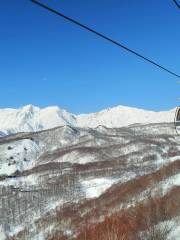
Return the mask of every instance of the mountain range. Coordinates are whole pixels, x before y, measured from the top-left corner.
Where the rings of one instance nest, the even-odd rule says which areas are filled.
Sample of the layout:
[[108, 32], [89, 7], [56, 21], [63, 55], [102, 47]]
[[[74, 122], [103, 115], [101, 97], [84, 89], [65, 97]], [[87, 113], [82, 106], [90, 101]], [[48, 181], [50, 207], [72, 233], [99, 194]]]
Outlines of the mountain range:
[[54, 128], [54, 127], [67, 125], [75, 127], [86, 127], [95, 128], [101, 125], [106, 127], [113, 128], [121, 127], [139, 123], [152, 123], [169, 122], [173, 122], [174, 119], [175, 109], [167, 111], [157, 112], [151, 111], [135, 108], [123, 106], [118, 106], [111, 108], [106, 109], [99, 112], [86, 114], [81, 114], [77, 115], [69, 112], [56, 106], [41, 108], [32, 105], [28, 105], [18, 109], [14, 109], [10, 108], [0, 109], [0, 136], [8, 135], [8, 134], [20, 132], [31, 132]]
[[175, 109], [163, 112], [155, 112], [122, 106], [111, 108], [95, 113], [75, 115], [57, 107], [49, 107], [42, 109], [31, 105], [17, 109], [0, 109], [0, 116], [0, 240], [117, 240], [150, 240], [154, 239], [163, 240], [179, 240], [180, 228], [180, 138], [177, 134], [173, 124]]

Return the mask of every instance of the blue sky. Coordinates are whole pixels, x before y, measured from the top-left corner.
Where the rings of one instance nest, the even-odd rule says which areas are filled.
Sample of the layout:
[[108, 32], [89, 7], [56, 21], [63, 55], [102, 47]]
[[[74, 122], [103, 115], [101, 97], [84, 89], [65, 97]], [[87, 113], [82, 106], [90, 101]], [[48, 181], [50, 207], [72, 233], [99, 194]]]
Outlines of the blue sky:
[[[120, 105], [124, 105], [156, 110], [164, 110], [172, 108], [179, 104], [177, 100], [180, 95], [180, 87], [177, 83], [178, 79], [160, 70], [138, 58], [113, 45], [46, 11], [26, 0], [8, 0], [1, 1], [0, 28], [0, 107], [18, 107], [28, 104], [41, 106], [56, 105], [75, 113], [99, 111], [104, 108]], [[56, 0], [40, 0], [71, 17], [76, 19], [124, 44], [180, 74], [180, 12], [173, 3], [173, 1], [155, 0], [139, 0], [135, 1], [127, 0], [66, 0], [62, 1]]]

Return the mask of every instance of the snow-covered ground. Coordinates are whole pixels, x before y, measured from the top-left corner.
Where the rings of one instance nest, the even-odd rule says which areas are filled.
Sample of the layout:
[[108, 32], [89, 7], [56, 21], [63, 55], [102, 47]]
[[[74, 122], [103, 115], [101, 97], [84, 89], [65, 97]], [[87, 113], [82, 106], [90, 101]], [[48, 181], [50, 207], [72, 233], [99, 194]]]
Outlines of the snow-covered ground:
[[0, 175], [10, 175], [16, 171], [22, 171], [31, 168], [36, 165], [35, 164], [35, 160], [39, 157], [40, 152], [40, 148], [37, 144], [37, 143], [29, 139], [23, 139], [25, 140], [16, 141], [9, 143], [1, 145], [0, 146]]
[[3, 181], [0, 181], [0, 186], [4, 186], [9, 187], [7, 186], [12, 186], [16, 188], [25, 187], [26, 189], [29, 185], [30, 187], [38, 185], [38, 176], [37, 174], [33, 174], [31, 175], [21, 177], [13, 178], [8, 178]]
[[0, 224], [0, 239], [2, 240], [6, 240], [7, 238], [7, 237], [2, 226]]
[[180, 223], [174, 223], [177, 224], [173, 226], [171, 231], [167, 238], [167, 240], [179, 240], [180, 238]]
[[87, 199], [88, 198], [93, 198], [98, 197], [109, 188], [115, 183], [119, 181], [117, 179], [105, 178], [94, 178], [92, 179], [88, 179], [81, 182], [83, 192], [84, 190]]
[[[94, 129], [65, 126], [49, 130], [36, 133], [19, 134], [1, 139], [0, 146], [0, 195], [3, 199], [0, 203], [0, 223], [3, 227], [0, 231], [3, 240], [4, 235], [13, 236], [22, 229], [28, 226], [28, 239], [46, 239], [47, 234], [45, 229], [54, 228], [59, 229], [60, 223], [62, 232], [66, 233], [71, 230], [73, 235], [76, 229], [71, 227], [70, 220], [58, 219], [58, 223], [54, 220], [46, 225], [44, 220], [62, 210], [68, 208], [73, 215], [75, 210], [82, 203], [97, 201], [100, 196], [106, 201], [107, 195], [112, 193], [115, 189], [121, 187], [121, 184], [129, 181], [128, 186], [142, 176], [155, 172], [163, 166], [165, 167], [180, 159], [180, 151], [179, 138], [176, 136], [173, 125], [168, 123], [162, 124], [145, 124], [135, 125], [124, 128], [108, 128], [101, 126]], [[142, 191], [136, 193], [129, 198], [122, 201], [117, 199], [114, 201], [119, 201], [115, 207], [122, 208], [127, 208], [135, 205], [146, 198], [147, 192], [151, 187], [156, 196], [158, 189], [163, 189], [164, 195], [175, 186], [180, 186], [180, 177], [177, 171], [153, 186], [153, 181], [149, 187], [144, 186]], [[82, 216], [92, 208], [81, 209]], [[39, 229], [39, 224], [36, 220], [44, 223], [43, 227]], [[18, 175], [14, 174], [18, 169], [21, 173]]]

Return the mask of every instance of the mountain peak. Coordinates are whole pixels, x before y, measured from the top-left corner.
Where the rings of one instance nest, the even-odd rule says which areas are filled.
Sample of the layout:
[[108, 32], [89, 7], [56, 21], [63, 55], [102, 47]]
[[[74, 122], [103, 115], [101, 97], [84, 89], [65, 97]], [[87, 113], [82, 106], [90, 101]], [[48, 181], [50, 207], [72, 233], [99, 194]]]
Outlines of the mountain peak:
[[18, 109], [25, 112], [31, 112], [38, 111], [41, 109], [39, 107], [29, 104], [30, 105], [26, 105]]

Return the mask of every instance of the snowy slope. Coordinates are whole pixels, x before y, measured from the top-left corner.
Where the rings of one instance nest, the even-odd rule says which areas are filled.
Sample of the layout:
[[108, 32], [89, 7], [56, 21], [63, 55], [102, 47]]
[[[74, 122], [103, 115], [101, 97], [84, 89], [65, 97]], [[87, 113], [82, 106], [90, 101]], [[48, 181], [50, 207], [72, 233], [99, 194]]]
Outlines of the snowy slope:
[[3, 133], [7, 134], [8, 133], [27, 132], [31, 132], [40, 130], [47, 129], [59, 126], [68, 125], [73, 125], [75, 124], [75, 120], [74, 116], [66, 111], [61, 109], [57, 107], [49, 107], [42, 109], [39, 108], [31, 105], [27, 105], [19, 109], [1, 109], [0, 112], [0, 136], [3, 136]]
[[127, 107], [123, 106], [119, 106], [107, 109], [96, 113], [84, 114], [76, 115], [68, 112], [58, 107], [49, 107], [41, 109], [39, 107], [28, 105], [18, 109], [0, 109], [0, 137], [13, 133], [22, 132], [30, 132], [53, 128], [59, 126], [68, 125], [76, 127], [89, 127], [94, 128], [101, 125], [111, 128], [121, 127], [137, 123], [152, 123], [169, 122], [173, 122], [174, 117], [175, 109], [169, 110], [171, 111], [157, 112], [149, 111], [141, 109]]
[[85, 126], [94, 127], [92, 128], [99, 126], [97, 125], [101, 125], [112, 128], [117, 127], [127, 126], [128, 125], [138, 123], [152, 123], [169, 122], [173, 122], [174, 119], [175, 109], [169, 110], [171, 111], [157, 112], [149, 111], [141, 109], [128, 107], [124, 106], [119, 106], [107, 109], [106, 109], [100, 112], [88, 114], [84, 114], [78, 115], [78, 124], [82, 127], [87, 127]]
[[9, 175], [13, 174], [17, 171], [23, 171], [27, 169], [32, 168], [35, 164], [35, 160], [39, 158], [40, 147], [33, 141], [29, 139], [23, 139], [25, 140], [15, 141], [10, 144], [6, 143], [7, 144], [0, 145], [0, 176], [3, 175]]
[[[70, 234], [75, 234], [85, 227], [83, 223], [96, 223], [105, 216], [110, 216], [113, 212], [128, 211], [130, 206], [135, 206], [146, 201], [150, 190], [152, 196], [171, 196], [170, 202], [175, 199], [173, 203], [179, 204], [180, 188], [180, 138], [176, 133], [172, 123], [161, 123], [159, 124], [148, 124], [134, 125], [122, 128], [107, 128], [99, 127], [95, 129], [65, 126], [35, 133], [18, 134], [0, 139], [0, 195], [1, 199], [0, 204], [0, 240], [12, 239], [27, 240], [51, 239], [48, 234], [52, 236], [58, 231], [59, 236], [66, 235], [68, 240], [72, 239]], [[179, 227], [176, 227], [168, 239], [178, 240]], [[164, 222], [163, 214], [156, 223]], [[167, 195], [175, 187], [177, 188], [174, 194]], [[172, 221], [179, 212], [175, 211]]]

